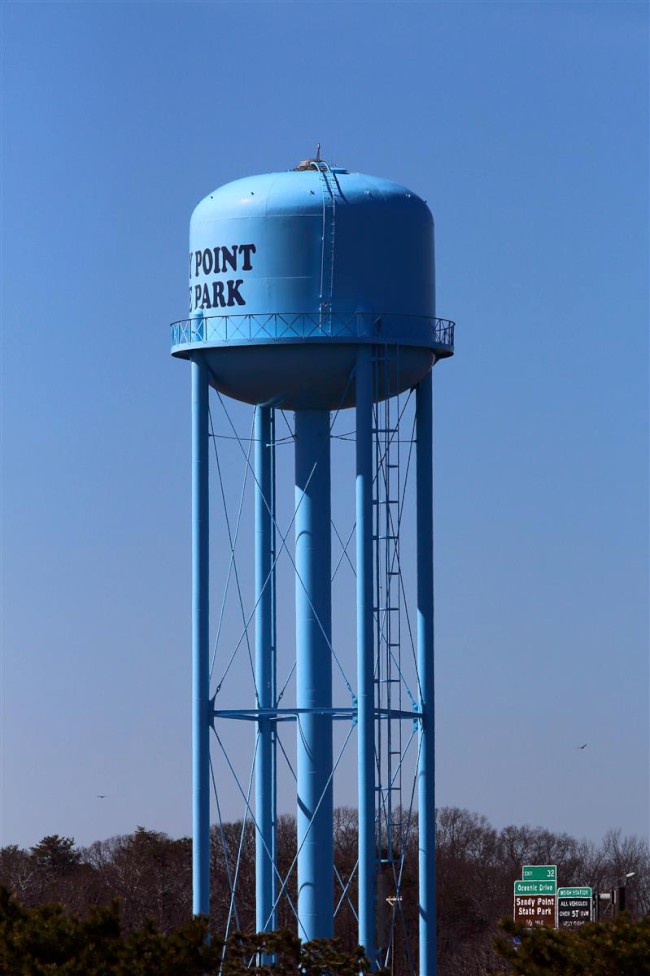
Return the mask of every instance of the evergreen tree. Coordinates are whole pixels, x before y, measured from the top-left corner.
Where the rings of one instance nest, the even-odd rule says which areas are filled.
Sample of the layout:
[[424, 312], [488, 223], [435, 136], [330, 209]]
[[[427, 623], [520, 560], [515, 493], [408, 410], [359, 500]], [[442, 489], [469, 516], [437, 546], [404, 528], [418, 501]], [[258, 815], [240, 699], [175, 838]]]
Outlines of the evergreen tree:
[[555, 930], [543, 927], [529, 929], [509, 919], [502, 920], [500, 926], [504, 934], [497, 939], [495, 946], [498, 956], [509, 963], [513, 976], [650, 976], [650, 916], [634, 922], [625, 911], [612, 921], [587, 924], [575, 930]]

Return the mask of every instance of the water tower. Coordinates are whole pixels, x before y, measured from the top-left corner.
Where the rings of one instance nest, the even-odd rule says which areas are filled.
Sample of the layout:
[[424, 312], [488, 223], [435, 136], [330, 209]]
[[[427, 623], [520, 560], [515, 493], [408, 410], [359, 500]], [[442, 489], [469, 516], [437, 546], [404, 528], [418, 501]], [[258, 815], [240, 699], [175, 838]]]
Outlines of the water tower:
[[[402, 185], [326, 164], [318, 155], [289, 171], [241, 179], [216, 189], [196, 207], [190, 224], [189, 317], [172, 325], [172, 354], [191, 362], [192, 388], [193, 869], [195, 913], [208, 913], [210, 906], [210, 796], [219, 789], [211, 768], [210, 737], [221, 722], [247, 722], [254, 728], [255, 754], [249, 789], [241, 788], [247, 812], [254, 819], [256, 856], [255, 901], [257, 930], [275, 928], [277, 900], [286, 886], [277, 865], [278, 751], [280, 729], [292, 728], [295, 762], [297, 928], [304, 940], [334, 935], [333, 788], [337, 766], [333, 746], [333, 727], [340, 722], [356, 737], [358, 860], [354, 872], [360, 942], [374, 961], [385, 963], [388, 941], [383, 913], [387, 865], [401, 857], [394, 792], [403, 765], [393, 730], [409, 723], [417, 751], [413, 793], [417, 798], [419, 973], [435, 974], [434, 740], [433, 679], [432, 366], [453, 353], [453, 322], [435, 318], [433, 220], [425, 202]], [[242, 615], [253, 632], [249, 654], [255, 689], [249, 702], [223, 701], [210, 685], [211, 628], [210, 607], [209, 457], [215, 442], [208, 392], [255, 407], [250, 440], [254, 519], [254, 588], [251, 611]], [[332, 606], [331, 417], [341, 411], [353, 422], [354, 468], [350, 485], [335, 484], [336, 493], [349, 490], [355, 512], [354, 553], [347, 559], [354, 572], [355, 611], [350, 630], [356, 665], [348, 702], [333, 701], [334, 630], [339, 606]], [[403, 678], [397, 610], [401, 520], [391, 484], [400, 426], [385, 413], [397, 397], [413, 393], [415, 528], [407, 546], [413, 552], [416, 604], [412, 631], [415, 675], [406, 705], [390, 693]], [[285, 632], [278, 622], [279, 548], [286, 549], [295, 618]], [[293, 483], [291, 531], [278, 547], [278, 477], [288, 471]], [[278, 649], [289, 636], [294, 657], [294, 700], [282, 699], [277, 676]], [[277, 466], [277, 418], [281, 414], [290, 432], [292, 462]], [[391, 906], [399, 912], [402, 897], [396, 887]], [[396, 886], [402, 872], [393, 865]]]

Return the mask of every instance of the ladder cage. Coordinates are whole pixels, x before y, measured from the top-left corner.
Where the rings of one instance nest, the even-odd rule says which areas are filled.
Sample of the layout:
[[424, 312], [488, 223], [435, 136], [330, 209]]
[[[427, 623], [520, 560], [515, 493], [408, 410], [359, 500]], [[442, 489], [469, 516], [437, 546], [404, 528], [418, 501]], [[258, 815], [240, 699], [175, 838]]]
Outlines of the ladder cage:
[[414, 882], [417, 872], [417, 816], [414, 807], [416, 789], [417, 737], [416, 701], [418, 681], [411, 621], [414, 617], [414, 577], [402, 564], [402, 550], [412, 559], [412, 547], [403, 542], [413, 527], [412, 512], [414, 508], [410, 477], [414, 461], [414, 398], [411, 391], [397, 395], [394, 382], [399, 374], [399, 347], [376, 347], [373, 358], [374, 389], [383, 393], [384, 399], [376, 401], [373, 410], [373, 445], [374, 453], [373, 516], [375, 647], [377, 902], [377, 936], [381, 964], [395, 973], [412, 974], [416, 968], [411, 942], [417, 943], [417, 891]]

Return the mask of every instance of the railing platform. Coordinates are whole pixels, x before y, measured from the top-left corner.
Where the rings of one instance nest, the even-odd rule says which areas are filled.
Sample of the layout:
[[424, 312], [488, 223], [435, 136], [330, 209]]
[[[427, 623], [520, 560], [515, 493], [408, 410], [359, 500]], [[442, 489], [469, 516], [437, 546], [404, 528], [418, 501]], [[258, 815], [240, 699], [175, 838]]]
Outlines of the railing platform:
[[382, 314], [359, 312], [348, 314], [325, 311], [312, 313], [273, 313], [225, 314], [205, 316], [196, 312], [192, 317], [171, 323], [173, 352], [183, 352], [185, 347], [197, 344], [214, 345], [238, 345], [314, 341], [367, 342], [392, 345], [413, 345], [435, 349], [439, 357], [453, 356], [455, 323], [447, 319], [410, 315]]

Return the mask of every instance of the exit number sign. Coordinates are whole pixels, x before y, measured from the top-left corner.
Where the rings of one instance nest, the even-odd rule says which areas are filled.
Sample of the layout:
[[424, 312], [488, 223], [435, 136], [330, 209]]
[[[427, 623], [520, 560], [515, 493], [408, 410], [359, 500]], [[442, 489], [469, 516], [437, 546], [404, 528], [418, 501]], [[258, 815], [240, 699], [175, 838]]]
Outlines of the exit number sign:
[[532, 882], [536, 881], [557, 882], [557, 866], [553, 865], [529, 865], [523, 866], [522, 873], [522, 880]]

